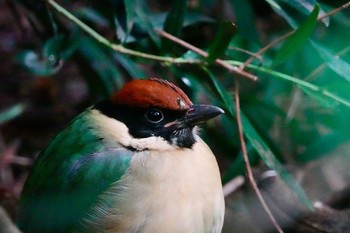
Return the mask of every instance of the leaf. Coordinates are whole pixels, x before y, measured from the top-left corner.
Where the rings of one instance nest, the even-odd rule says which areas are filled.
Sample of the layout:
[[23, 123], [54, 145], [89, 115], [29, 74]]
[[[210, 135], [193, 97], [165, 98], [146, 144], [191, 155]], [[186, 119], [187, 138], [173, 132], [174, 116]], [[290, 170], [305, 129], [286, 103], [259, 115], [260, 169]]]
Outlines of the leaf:
[[[317, 3], [315, 0], [266, 0], [267, 3], [269, 3], [273, 10], [279, 15], [286, 20], [291, 27], [295, 29], [298, 28], [299, 23], [303, 21], [304, 21], [305, 16], [309, 15], [313, 10]], [[321, 21], [327, 26], [328, 26], [329, 22], [329, 18], [326, 18]], [[321, 8], [320, 10], [321, 14], [325, 14], [325, 13]]]
[[305, 22], [299, 26], [295, 33], [290, 36], [284, 43], [280, 50], [277, 53], [271, 66], [275, 66], [282, 63], [292, 57], [295, 53], [299, 51], [309, 38], [317, 22], [317, 18], [319, 10], [319, 6], [317, 5], [316, 5], [313, 11]]
[[111, 57], [109, 57], [104, 49], [105, 47], [95, 40], [89, 37], [83, 37], [81, 40], [79, 51], [89, 62], [92, 70], [96, 72], [97, 77], [85, 76], [86, 79], [92, 92], [98, 93], [99, 96], [103, 97], [107, 97], [112, 95], [117, 86], [123, 85], [120, 79], [122, 75], [116, 67]]
[[[308, 14], [313, 11], [314, 7], [317, 5], [317, 1], [315, 0], [283, 0], [283, 2], [284, 2], [290, 6], [305, 14]], [[322, 21], [327, 27], [329, 23], [329, 17], [325, 18]], [[322, 15], [326, 13], [321, 9], [320, 8], [320, 12]]]
[[259, 44], [259, 35], [257, 31], [257, 28], [254, 26], [256, 21], [254, 12], [252, 6], [251, 2], [244, 0], [230, 0], [231, 4], [233, 7], [233, 11], [235, 14], [236, 18], [236, 22], [235, 22], [239, 30], [239, 33], [243, 35], [243, 37], [249, 40], [258, 44]]
[[74, 12], [77, 17], [81, 19], [86, 19], [100, 26], [106, 27], [110, 27], [110, 23], [109, 22], [103, 14], [92, 8], [85, 7], [81, 7], [74, 11]]
[[57, 59], [58, 58], [54, 56], [48, 57], [43, 57], [31, 50], [25, 50], [16, 55], [16, 59], [19, 63], [21, 65], [27, 70], [31, 73], [38, 76], [49, 76], [55, 74], [61, 67], [61, 65], [56, 65]]
[[124, 0], [126, 15], [126, 34], [129, 35], [130, 35], [132, 29], [134, 25], [136, 18], [136, 10], [138, 6], [137, 5], [137, 0]]
[[282, 179], [288, 186], [296, 195], [297, 197], [308, 209], [313, 210], [313, 206], [312, 203], [306, 195], [303, 189], [289, 172], [283, 167], [274, 154], [265, 142], [256, 131], [253, 126], [243, 112], [241, 111], [242, 126], [243, 128], [244, 134], [255, 149], [257, 151], [261, 158], [267, 166], [277, 172]]
[[330, 134], [319, 137], [318, 138], [315, 142], [306, 148], [305, 152], [298, 156], [298, 161], [303, 162], [308, 162], [322, 157], [331, 154], [331, 153], [342, 145], [348, 143], [350, 139], [349, 133], [345, 130], [340, 130], [335, 131], [330, 133]]
[[229, 21], [225, 21], [221, 23], [220, 23], [219, 27], [216, 33], [216, 35], [208, 50], [208, 56], [205, 60], [209, 63], [215, 62], [214, 61], [225, 52], [228, 47], [231, 40], [236, 30], [236, 26], [231, 22]]
[[286, 20], [291, 27], [293, 28], [297, 28], [297, 22], [292, 18], [294, 17], [289, 16], [289, 15], [277, 1], [273, 0], [266, 0], [266, 1], [276, 13]]
[[[298, 198], [305, 206], [311, 210], [313, 209], [312, 203], [308, 198], [302, 188], [289, 172], [285, 170], [272, 151], [265, 142], [260, 136], [254, 128], [249, 119], [245, 116], [244, 112], [240, 111], [241, 116], [243, 132], [245, 136], [260, 156], [261, 158], [268, 167], [276, 171], [282, 179], [291, 189], [295, 193]], [[235, 114], [236, 110], [234, 105], [232, 99], [228, 96], [226, 91], [209, 71], [207, 73], [210, 78], [212, 85], [215, 89], [214, 90], [218, 93], [228, 110], [232, 117], [235, 118]]]
[[[330, 91], [324, 89], [319, 86], [316, 85], [311, 83], [294, 77], [265, 67], [257, 66], [249, 63], [248, 67], [250, 68], [277, 78], [294, 83], [300, 87], [305, 88], [312, 92], [313, 92], [311, 96], [313, 97], [315, 95], [320, 95], [320, 98], [324, 98], [326, 97], [336, 102], [344, 105], [345, 106], [350, 107], [350, 100], [342, 97]], [[243, 63], [237, 62], [231, 62], [231, 64], [237, 65], [241, 65]]]
[[327, 48], [320, 44], [314, 41], [311, 41], [312, 46], [313, 46], [322, 58], [326, 63], [329, 68], [331, 69], [341, 77], [350, 82], [350, 64], [339, 57], [331, 53]]
[[[180, 33], [182, 28], [186, 11], [186, 5], [187, 1], [185, 0], [179, 0], [177, 1], [173, 1], [173, 4], [171, 10], [167, 16], [164, 25], [163, 30], [174, 36], [179, 36]], [[173, 43], [165, 38], [162, 38], [161, 44], [161, 48], [164, 53], [168, 53]]]
[[298, 87], [308, 95], [313, 98], [319, 103], [323, 106], [325, 107], [332, 108], [339, 106], [339, 103], [331, 99], [324, 95], [322, 95], [320, 91], [316, 91], [308, 88], [302, 87], [304, 86], [300, 86]]
[[144, 78], [145, 76], [144, 72], [138, 67], [134, 61], [127, 57], [119, 54], [117, 53], [115, 53], [113, 54], [115, 58], [123, 67], [128, 73], [131, 77], [136, 78]]
[[149, 10], [144, 1], [137, 1], [137, 8], [135, 9], [137, 16], [137, 25], [138, 25], [143, 28], [155, 44], [158, 46], [160, 45], [159, 37], [158, 36], [155, 32], [154, 28], [155, 28], [151, 18], [151, 14], [149, 11]]
[[9, 121], [13, 120], [14, 119], [23, 113], [25, 109], [26, 108], [24, 104], [20, 103], [15, 105], [14, 105], [5, 110], [1, 111], [0, 114], [0, 125], [2, 125]]
[[235, 115], [236, 109], [235, 111], [235, 106], [232, 101], [232, 99], [227, 93], [223, 86], [221, 84], [207, 68], [203, 67], [203, 69], [207, 74], [211, 82], [211, 84], [212, 88], [221, 99], [224, 103], [231, 116], [234, 117]]

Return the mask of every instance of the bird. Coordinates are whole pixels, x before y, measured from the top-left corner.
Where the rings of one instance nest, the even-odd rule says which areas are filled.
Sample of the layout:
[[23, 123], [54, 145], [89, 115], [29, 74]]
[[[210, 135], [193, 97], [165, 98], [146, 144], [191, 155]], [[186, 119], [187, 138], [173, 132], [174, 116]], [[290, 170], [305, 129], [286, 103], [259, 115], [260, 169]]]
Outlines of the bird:
[[210, 148], [199, 136], [198, 125], [223, 113], [222, 109], [213, 105], [193, 104], [187, 95], [175, 84], [159, 78], [132, 79], [110, 97], [89, 107], [73, 119], [49, 144], [36, 158], [24, 186], [19, 203], [19, 228], [25, 233], [91, 232], [130, 233], [220, 233], [223, 225], [225, 205], [219, 169], [216, 158]]

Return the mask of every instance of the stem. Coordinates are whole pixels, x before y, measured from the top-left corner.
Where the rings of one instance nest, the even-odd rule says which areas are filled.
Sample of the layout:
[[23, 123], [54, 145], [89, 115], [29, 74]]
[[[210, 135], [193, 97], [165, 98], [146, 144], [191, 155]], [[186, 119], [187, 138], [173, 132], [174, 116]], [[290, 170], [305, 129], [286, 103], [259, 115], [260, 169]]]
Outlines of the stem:
[[[290, 36], [295, 33], [296, 30], [295, 29], [285, 34], [268, 44], [264, 47], [262, 48], [248, 59], [246, 60], [240, 68], [243, 69], [245, 69], [252, 61], [256, 59], [257, 56], [260, 56], [269, 49], [281, 42]], [[321, 16], [316, 20], [318, 21], [322, 21], [324, 18], [329, 17], [349, 7], [350, 7], [350, 1], [341, 6]]]
[[[204, 57], [208, 57], [208, 53], [174, 36], [162, 30], [157, 30], [158, 33], [162, 36], [186, 48], [197, 53], [198, 54]], [[243, 69], [236, 66], [233, 66], [225, 61], [220, 59], [216, 59], [215, 62], [216, 63], [230, 71], [238, 74], [244, 77], [252, 80], [255, 81], [257, 80], [257, 77], [243, 70]]]
[[198, 63], [198, 61], [194, 60], [187, 60], [180, 58], [176, 58], [160, 56], [144, 53], [126, 48], [121, 45], [118, 45], [111, 42], [101, 35], [95, 31], [90, 27], [77, 18], [65, 9], [58, 4], [53, 0], [47, 0], [48, 3], [60, 13], [79, 26], [80, 28], [91, 36], [99, 42], [111, 48], [116, 51], [127, 55], [139, 57], [152, 60], [171, 63], [180, 64], [186, 63], [187, 64]]
[[[65, 9], [58, 4], [53, 0], [47, 0], [48, 3], [60, 13], [79, 26], [80, 28], [102, 44], [103, 44], [118, 52], [128, 55], [162, 62], [174, 64], [198, 64], [203, 63], [199, 60], [192, 60], [180, 58], [167, 57], [150, 54], [144, 53], [126, 48], [121, 45], [114, 44], [77, 18]], [[156, 30], [160, 35], [177, 43], [205, 57], [209, 55], [204, 51], [188, 43], [161, 30]], [[257, 77], [245, 71], [238, 67], [231, 65], [220, 59], [215, 60], [216, 63], [232, 72], [236, 73], [244, 77], [248, 78], [252, 80], [257, 80]]]
[[236, 80], [235, 84], [235, 89], [234, 94], [235, 98], [236, 116], [238, 128], [239, 137], [244, 161], [247, 173], [248, 180], [256, 194], [266, 213], [275, 227], [276, 229], [279, 233], [283, 233], [282, 229], [276, 220], [267, 204], [262, 195], [254, 178], [252, 168], [249, 161], [246, 145], [245, 140], [243, 134], [243, 130], [241, 118], [240, 113], [240, 108], [239, 87], [239, 82], [240, 81]]

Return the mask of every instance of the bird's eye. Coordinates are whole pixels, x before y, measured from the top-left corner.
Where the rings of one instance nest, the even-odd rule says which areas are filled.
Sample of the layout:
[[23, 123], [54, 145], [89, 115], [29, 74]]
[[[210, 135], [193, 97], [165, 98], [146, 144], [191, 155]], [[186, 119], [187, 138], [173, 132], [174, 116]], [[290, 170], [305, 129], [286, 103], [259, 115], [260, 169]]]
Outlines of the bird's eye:
[[146, 118], [149, 122], [154, 123], [158, 123], [164, 119], [164, 117], [163, 113], [159, 110], [155, 109], [152, 109], [148, 111], [145, 115]]

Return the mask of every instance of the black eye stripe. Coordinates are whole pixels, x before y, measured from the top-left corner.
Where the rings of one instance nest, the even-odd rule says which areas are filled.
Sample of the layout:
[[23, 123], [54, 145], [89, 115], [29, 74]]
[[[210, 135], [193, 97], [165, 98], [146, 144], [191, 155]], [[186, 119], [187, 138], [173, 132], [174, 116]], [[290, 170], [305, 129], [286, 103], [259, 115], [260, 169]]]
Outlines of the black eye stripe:
[[164, 119], [164, 115], [161, 110], [155, 109], [150, 109], [145, 115], [145, 117], [149, 122], [154, 123], [158, 123]]

